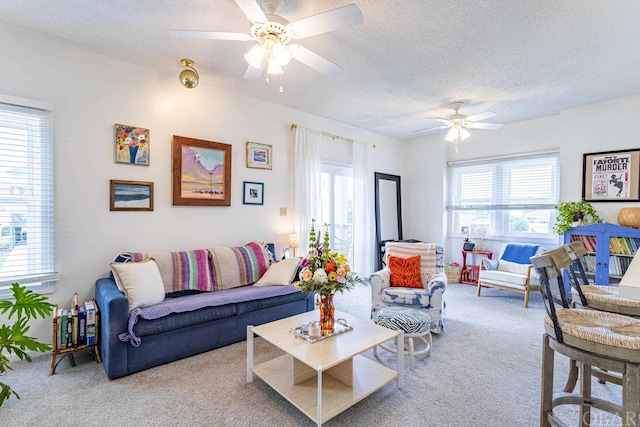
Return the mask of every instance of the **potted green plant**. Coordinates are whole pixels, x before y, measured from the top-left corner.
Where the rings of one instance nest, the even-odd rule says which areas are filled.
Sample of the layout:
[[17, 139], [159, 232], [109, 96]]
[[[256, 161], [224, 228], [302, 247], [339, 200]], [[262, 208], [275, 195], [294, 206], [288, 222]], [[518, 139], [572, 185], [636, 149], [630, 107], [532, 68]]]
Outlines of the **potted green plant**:
[[[27, 324], [28, 320], [39, 317], [45, 318], [51, 313], [54, 305], [48, 302], [47, 297], [36, 293], [21, 286], [17, 283], [13, 283], [11, 287], [14, 301], [6, 300], [0, 301], [0, 314], [4, 314], [8, 311], [8, 319], [17, 314], [16, 322], [11, 325], [0, 325], [0, 376], [5, 375], [7, 371], [12, 369], [9, 365], [9, 355], [14, 354], [21, 360], [32, 361], [27, 351], [45, 352], [52, 348], [49, 344], [40, 343], [34, 338], [26, 335], [30, 328]], [[19, 395], [6, 384], [0, 382], [0, 407], [12, 394], [19, 399]]]
[[587, 224], [590, 223], [599, 223], [603, 222], [591, 204], [583, 200], [576, 202], [572, 202], [560, 201], [557, 205], [553, 206], [559, 211], [555, 221], [554, 230], [559, 236], [570, 230], [575, 222]]

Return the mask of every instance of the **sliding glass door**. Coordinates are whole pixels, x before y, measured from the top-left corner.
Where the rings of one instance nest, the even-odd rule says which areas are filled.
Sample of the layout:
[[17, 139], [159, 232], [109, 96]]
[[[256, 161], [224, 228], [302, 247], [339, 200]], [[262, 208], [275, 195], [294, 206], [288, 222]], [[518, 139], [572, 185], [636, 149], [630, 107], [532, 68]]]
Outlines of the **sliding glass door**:
[[349, 261], [353, 260], [353, 249], [354, 245], [353, 236], [353, 172], [352, 168], [340, 165], [322, 163], [320, 216], [316, 219], [318, 225], [329, 224], [330, 244], [331, 249], [345, 255]]

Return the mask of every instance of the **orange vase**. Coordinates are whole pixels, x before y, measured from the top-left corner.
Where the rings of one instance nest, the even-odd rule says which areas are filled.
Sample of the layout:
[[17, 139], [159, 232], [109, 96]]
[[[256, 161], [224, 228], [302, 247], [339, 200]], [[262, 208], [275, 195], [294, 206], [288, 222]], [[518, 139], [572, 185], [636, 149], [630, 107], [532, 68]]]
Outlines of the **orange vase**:
[[320, 295], [320, 303], [319, 307], [320, 311], [320, 322], [321, 332], [323, 336], [331, 334], [334, 332], [334, 325], [335, 307], [333, 301], [334, 294], [328, 295]]

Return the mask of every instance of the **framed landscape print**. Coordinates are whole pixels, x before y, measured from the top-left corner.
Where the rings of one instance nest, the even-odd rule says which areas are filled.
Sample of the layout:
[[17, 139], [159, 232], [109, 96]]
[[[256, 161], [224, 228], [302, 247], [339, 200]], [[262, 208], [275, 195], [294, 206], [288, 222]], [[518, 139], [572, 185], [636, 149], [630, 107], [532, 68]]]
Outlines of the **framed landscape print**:
[[149, 166], [149, 145], [150, 133], [149, 129], [126, 125], [119, 124], [115, 124], [115, 159], [116, 163], [124, 163]]
[[247, 167], [251, 168], [272, 169], [272, 146], [267, 144], [263, 144], [252, 142], [247, 142]]
[[264, 201], [264, 183], [252, 182], [248, 182], [244, 181], [243, 184], [243, 204], [263, 205]]
[[202, 206], [231, 206], [231, 164], [232, 145], [178, 136], [173, 136], [173, 205]]
[[154, 186], [153, 182], [130, 181], [120, 180], [110, 180], [110, 211], [153, 211], [154, 201]]
[[609, 152], [585, 153], [583, 160], [583, 200], [591, 202], [619, 202], [640, 201], [640, 149], [634, 149]]

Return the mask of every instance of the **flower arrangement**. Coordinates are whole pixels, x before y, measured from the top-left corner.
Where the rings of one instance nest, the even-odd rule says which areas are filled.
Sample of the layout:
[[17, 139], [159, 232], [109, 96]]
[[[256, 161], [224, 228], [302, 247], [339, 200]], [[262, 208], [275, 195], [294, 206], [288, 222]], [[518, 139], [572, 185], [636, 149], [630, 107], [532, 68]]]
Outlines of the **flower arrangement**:
[[322, 241], [320, 239], [320, 230], [316, 234], [315, 223], [315, 219], [312, 219], [309, 240], [309, 252], [307, 257], [302, 262], [302, 269], [299, 276], [300, 280], [297, 284], [296, 288], [305, 292], [312, 293], [319, 295], [331, 295], [352, 288], [357, 283], [365, 283], [362, 279], [352, 273], [349, 265], [346, 256], [330, 250], [329, 237], [329, 232], [325, 229], [324, 235]]

